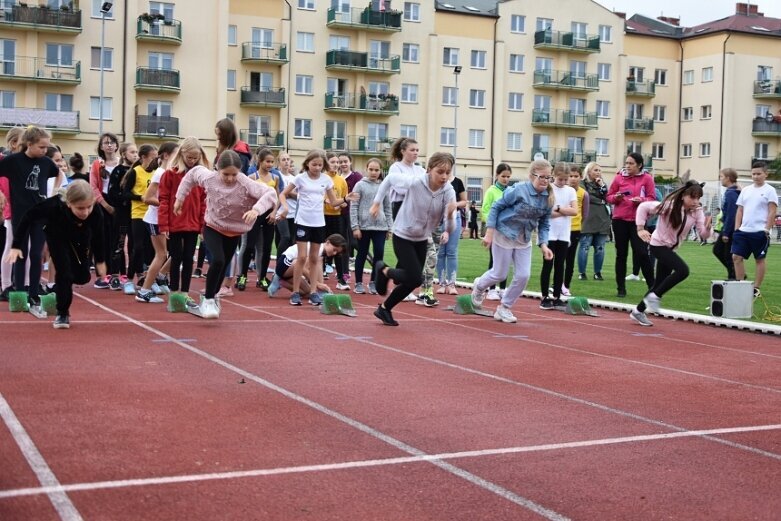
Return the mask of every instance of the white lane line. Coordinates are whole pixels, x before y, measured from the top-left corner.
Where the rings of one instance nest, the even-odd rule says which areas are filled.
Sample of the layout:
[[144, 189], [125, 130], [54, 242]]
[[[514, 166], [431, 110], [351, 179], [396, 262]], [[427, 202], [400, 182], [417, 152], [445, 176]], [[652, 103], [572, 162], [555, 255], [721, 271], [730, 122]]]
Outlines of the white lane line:
[[[179, 341], [172, 336], [130, 317], [125, 316], [98, 302], [83, 295], [76, 295], [106, 312], [125, 319], [125, 320], [190, 352], [258, 384], [321, 413], [331, 417], [353, 428], [412, 456], [426, 456], [425, 452], [379, 431], [359, 421], [338, 412], [323, 405], [275, 384], [218, 357], [184, 342]], [[568, 518], [531, 500], [444, 461], [432, 460], [431, 464], [539, 515], [551, 521], [570, 521]]]
[[631, 436], [537, 445], [500, 448], [378, 459], [314, 465], [308, 465], [211, 473], [106, 481], [0, 491], [0, 499], [46, 494], [146, 486], [154, 486], [217, 480], [223, 480], [341, 470], [345, 470], [457, 459], [476, 458], [517, 454], [635, 443], [717, 435], [776, 430], [781, 430], [781, 424], [763, 425], [713, 429]]
[[65, 492], [58, 489], [61, 485], [30, 437], [1, 393], [0, 394], [0, 415], [27, 462], [44, 488], [52, 488], [52, 492], [46, 492], [53, 506], [63, 521], [82, 521], [81, 516]]

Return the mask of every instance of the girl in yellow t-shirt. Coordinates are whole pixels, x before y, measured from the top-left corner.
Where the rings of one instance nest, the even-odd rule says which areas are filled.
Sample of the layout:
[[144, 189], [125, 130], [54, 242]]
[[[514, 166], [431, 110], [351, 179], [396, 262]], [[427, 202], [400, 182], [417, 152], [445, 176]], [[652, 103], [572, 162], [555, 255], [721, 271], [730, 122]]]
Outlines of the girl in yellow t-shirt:
[[132, 247], [128, 272], [128, 280], [132, 281], [135, 275], [142, 276], [144, 263], [150, 264], [154, 255], [149, 232], [143, 220], [148, 207], [142, 199], [150, 183], [154, 172], [158, 168], [157, 154], [157, 148], [150, 144], [144, 144], [139, 149], [139, 158], [127, 172], [121, 182], [123, 196], [131, 202], [131, 223]]

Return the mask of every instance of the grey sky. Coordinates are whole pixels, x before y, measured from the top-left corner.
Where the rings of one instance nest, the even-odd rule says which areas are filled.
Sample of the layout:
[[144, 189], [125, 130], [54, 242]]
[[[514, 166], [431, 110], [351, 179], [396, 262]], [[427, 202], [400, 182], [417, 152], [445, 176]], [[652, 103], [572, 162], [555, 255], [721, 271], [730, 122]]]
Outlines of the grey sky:
[[[640, 14], [651, 17], [656, 17], [662, 15], [681, 18], [681, 26], [692, 26], [734, 15], [736, 0], [712, 0], [705, 2], [690, 0], [657, 0], [650, 2], [646, 0], [595, 0], [600, 4], [611, 10], [626, 12], [628, 18], [634, 14]], [[770, 17], [781, 18], [781, 2], [777, 0], [765, 0], [751, 3], [759, 6], [759, 11]]]

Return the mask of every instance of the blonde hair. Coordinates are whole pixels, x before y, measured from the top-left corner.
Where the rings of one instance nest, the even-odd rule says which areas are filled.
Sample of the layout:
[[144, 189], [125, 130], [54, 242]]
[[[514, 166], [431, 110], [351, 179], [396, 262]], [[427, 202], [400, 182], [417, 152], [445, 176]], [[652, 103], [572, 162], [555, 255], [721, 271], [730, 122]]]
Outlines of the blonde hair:
[[184, 172], [188, 170], [183, 157], [189, 152], [196, 150], [198, 150], [200, 154], [199, 160], [195, 166], [200, 165], [210, 169], [209, 161], [203, 148], [199, 141], [196, 137], [190, 136], [185, 138], [179, 146], [178, 150], [169, 164], [169, 168], [178, 170], [180, 172]]
[[20, 127], [14, 127], [9, 129], [6, 135], [6, 143], [11, 153], [18, 147], [22, 137], [24, 133], [24, 128]]
[[601, 166], [596, 162], [592, 161], [587, 164], [584, 169], [584, 175], [586, 179], [590, 179], [590, 175], [589, 175], [591, 171], [594, 167]]
[[61, 197], [63, 201], [70, 205], [76, 204], [82, 202], [88, 202], [93, 203], [95, 199], [94, 193], [89, 183], [81, 179], [77, 179], [68, 184]]
[[[542, 159], [540, 160], [536, 160], [531, 163], [529, 169], [529, 176], [530, 180], [533, 180], [533, 176], [537, 175], [536, 173], [541, 170], [552, 169], [551, 164], [546, 160]], [[552, 189], [549, 186], [548, 191], [548, 207], [551, 208], [555, 205], [555, 196]]]
[[24, 145], [28, 147], [44, 139], [51, 139], [51, 134], [46, 130], [36, 126], [31, 125], [25, 129], [22, 135], [21, 140]]
[[301, 171], [309, 172], [309, 163], [313, 160], [319, 158], [322, 160], [324, 169], [327, 169], [328, 159], [325, 151], [321, 149], [312, 149], [307, 155], [304, 160], [302, 164]]
[[445, 152], [437, 152], [432, 154], [427, 163], [427, 170], [429, 171], [434, 168], [441, 165], [447, 165], [451, 170], [455, 162], [455, 159], [452, 154]]
[[565, 162], [558, 162], [553, 168], [552, 173], [553, 177], [562, 177], [560, 176], [569, 177], [569, 164]]

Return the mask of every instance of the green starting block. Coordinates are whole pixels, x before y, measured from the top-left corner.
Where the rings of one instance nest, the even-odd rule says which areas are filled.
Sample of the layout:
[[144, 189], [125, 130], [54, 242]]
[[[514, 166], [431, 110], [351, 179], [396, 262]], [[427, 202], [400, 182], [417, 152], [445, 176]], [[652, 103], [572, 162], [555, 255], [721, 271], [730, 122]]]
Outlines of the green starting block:
[[594, 317], [598, 317], [600, 315], [591, 308], [589, 303], [586, 297], [573, 297], [568, 300], [565, 312], [571, 315], [585, 315]]
[[456, 314], [463, 315], [471, 315], [488, 316], [493, 317], [494, 313], [487, 310], [476, 308], [475, 307], [472, 301], [471, 294], [466, 294], [457, 296], [455, 305], [445, 308], [445, 310], [452, 311]]
[[57, 315], [57, 308], [56, 295], [53, 293], [41, 296], [41, 305], [44, 311], [49, 315]]
[[353, 306], [350, 296], [345, 294], [336, 295], [334, 294], [323, 295], [323, 301], [321, 307], [321, 313], [328, 315], [335, 315], [339, 314], [351, 317], [357, 316], [357, 313]]
[[11, 312], [25, 312], [29, 311], [28, 296], [27, 292], [23, 291], [13, 291], [9, 293], [9, 308]]
[[188, 312], [187, 303], [187, 295], [184, 293], [177, 292], [170, 294], [167, 306], [167, 311], [174, 313], [179, 313]]

